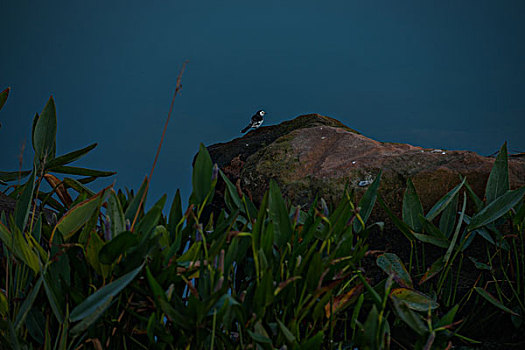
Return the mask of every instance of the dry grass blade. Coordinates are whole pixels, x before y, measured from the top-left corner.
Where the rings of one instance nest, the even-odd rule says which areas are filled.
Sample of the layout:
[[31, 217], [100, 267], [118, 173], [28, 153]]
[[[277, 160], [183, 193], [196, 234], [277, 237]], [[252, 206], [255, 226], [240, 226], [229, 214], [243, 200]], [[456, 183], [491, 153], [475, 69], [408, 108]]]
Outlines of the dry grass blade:
[[73, 201], [72, 200], [72, 199], [67, 191], [67, 189], [62, 181], [55, 176], [51, 174], [43, 174], [44, 178], [52, 188], [52, 192], [55, 192], [65, 207], [69, 207]]
[[180, 70], [177, 78], [175, 92], [174, 92], [169, 111], [164, 127], [161, 138], [154, 160], [150, 173], [148, 177], [146, 187], [141, 199], [133, 220], [130, 231], [133, 232], [139, 213], [144, 201], [146, 195], [148, 191], [153, 172], [155, 168], [157, 160], [161, 150], [165, 135], [171, 116], [176, 96], [182, 88], [182, 83], [181, 85], [182, 78], [186, 65], [189, 61], [185, 61], [182, 66]]

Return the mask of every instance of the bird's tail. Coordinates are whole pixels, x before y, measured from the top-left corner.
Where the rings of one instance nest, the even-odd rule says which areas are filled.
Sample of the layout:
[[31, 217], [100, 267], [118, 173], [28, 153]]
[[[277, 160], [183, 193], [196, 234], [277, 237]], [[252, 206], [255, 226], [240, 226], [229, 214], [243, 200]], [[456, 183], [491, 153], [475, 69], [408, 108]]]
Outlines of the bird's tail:
[[241, 130], [241, 133], [245, 133], [249, 128], [250, 130], [251, 124], [249, 124], [249, 125], [245, 127], [245, 128]]

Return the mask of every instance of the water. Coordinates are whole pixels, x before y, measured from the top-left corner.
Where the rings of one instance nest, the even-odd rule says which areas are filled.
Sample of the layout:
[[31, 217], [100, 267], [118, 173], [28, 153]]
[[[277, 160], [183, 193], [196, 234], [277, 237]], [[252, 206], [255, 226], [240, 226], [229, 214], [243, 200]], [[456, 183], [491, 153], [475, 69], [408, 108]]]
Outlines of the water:
[[[24, 166], [29, 168], [32, 154], [30, 143], [31, 122], [35, 112], [40, 112], [50, 95], [55, 97], [59, 120], [57, 147], [59, 155], [97, 141], [99, 146], [77, 165], [118, 171], [116, 187], [138, 188], [151, 167], [181, 64], [186, 58], [190, 61], [183, 79], [183, 89], [175, 104], [175, 110], [153, 180], [149, 197], [151, 202], [167, 192], [170, 199], [178, 186], [184, 198], [188, 198], [191, 186], [191, 161], [201, 141], [208, 145], [240, 136], [239, 132], [257, 109], [268, 111], [264, 125], [275, 124], [305, 113], [319, 113], [333, 117], [368, 136], [381, 141], [403, 142], [438, 149], [468, 149], [484, 154], [494, 153], [506, 139], [511, 150], [524, 151], [525, 97], [525, 2], [462, 1], [450, 4], [409, 1], [403, 3], [387, 1], [369, 3], [334, 0], [328, 4], [305, 0], [257, 2], [233, 1], [227, 3], [212, 1], [147, 4], [137, 1], [75, 3], [67, 1], [37, 3], [5, 2], [0, 13], [0, 28], [3, 32], [0, 59], [0, 88], [12, 86], [12, 93], [0, 116], [0, 170], [16, 170], [21, 146], [25, 143]], [[115, 180], [99, 181], [100, 187]]]

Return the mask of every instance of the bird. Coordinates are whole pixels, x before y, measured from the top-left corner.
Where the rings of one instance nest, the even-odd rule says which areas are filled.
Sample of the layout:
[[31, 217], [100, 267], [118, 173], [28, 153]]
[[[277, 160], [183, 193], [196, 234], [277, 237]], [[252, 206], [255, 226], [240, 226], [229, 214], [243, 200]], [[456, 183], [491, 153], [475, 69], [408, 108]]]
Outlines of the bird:
[[258, 110], [251, 118], [250, 122], [245, 128], [241, 130], [241, 133], [245, 133], [248, 129], [252, 128], [256, 129], [260, 127], [262, 124], [264, 120], [264, 116], [266, 112], [262, 110]]

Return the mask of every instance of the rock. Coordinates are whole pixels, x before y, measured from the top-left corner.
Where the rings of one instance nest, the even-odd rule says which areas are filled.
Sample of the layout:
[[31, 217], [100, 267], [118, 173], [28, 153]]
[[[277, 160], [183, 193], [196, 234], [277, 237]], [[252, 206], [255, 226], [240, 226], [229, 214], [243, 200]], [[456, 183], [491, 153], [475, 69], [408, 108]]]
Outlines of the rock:
[[[387, 205], [398, 217], [402, 216], [402, 203], [408, 177], [412, 179], [425, 213], [445, 194], [461, 181], [460, 175], [465, 176], [473, 190], [481, 199], [484, 195], [486, 183], [494, 162], [495, 158], [481, 156], [473, 152], [422, 148], [406, 144], [381, 142], [368, 138], [349, 128], [336, 120], [316, 114], [310, 114], [273, 126], [260, 128], [227, 143], [213, 145], [208, 147], [212, 159], [237, 186], [250, 195], [255, 203], [259, 204], [271, 178], [276, 181], [285, 195], [292, 203], [308, 208], [317, 194], [334, 207], [340, 199], [346, 186], [356, 194], [356, 202], [363, 194], [382, 169], [379, 192]], [[399, 255], [404, 262], [409, 261], [410, 246], [408, 240], [395, 227], [377, 202], [368, 223], [383, 221], [385, 229], [381, 235], [376, 231], [367, 238], [370, 251], [390, 251]], [[514, 189], [525, 185], [525, 158], [512, 156], [509, 160], [509, 171], [510, 187]], [[458, 287], [458, 295], [466, 295], [480, 273], [473, 264], [465, 263], [461, 271]], [[383, 272], [377, 268], [373, 257], [363, 260], [367, 275], [377, 282], [384, 277]], [[224, 182], [219, 181], [212, 210], [217, 211], [223, 207]], [[480, 238], [469, 247], [469, 255], [482, 259], [486, 253]], [[433, 246], [426, 250], [427, 266], [444, 254], [444, 249]]]
[[340, 122], [332, 118], [326, 117], [316, 114], [311, 114], [298, 117], [292, 120], [276, 125], [261, 127], [246, 134], [242, 137], [238, 138], [226, 143], [219, 143], [207, 147], [213, 160], [221, 168], [228, 165], [235, 158], [239, 156], [243, 161], [256, 152], [268, 145], [269, 145], [279, 138], [286, 135], [295, 130], [320, 126], [331, 126], [339, 128], [358, 134], [358, 132], [349, 128]]
[[[378, 142], [364, 136], [334, 119], [311, 113], [274, 126], [262, 127], [227, 143], [216, 144], [208, 147], [211, 157], [234, 183], [239, 180], [241, 188], [251, 194], [255, 203], [260, 202], [271, 178], [277, 181], [285, 195], [295, 204], [308, 207], [317, 194], [329, 203], [336, 204], [341, 197], [347, 184], [360, 197], [382, 169], [380, 192], [388, 206], [400, 217], [402, 200], [408, 178], [412, 179], [426, 212], [446, 193], [460, 182], [460, 175], [466, 176], [469, 184], [478, 195], [483, 198], [486, 182], [494, 162], [494, 158], [481, 156], [472, 151], [455, 151], [423, 148], [406, 144]], [[509, 175], [511, 189], [525, 185], [525, 159], [517, 157], [509, 159]]]

